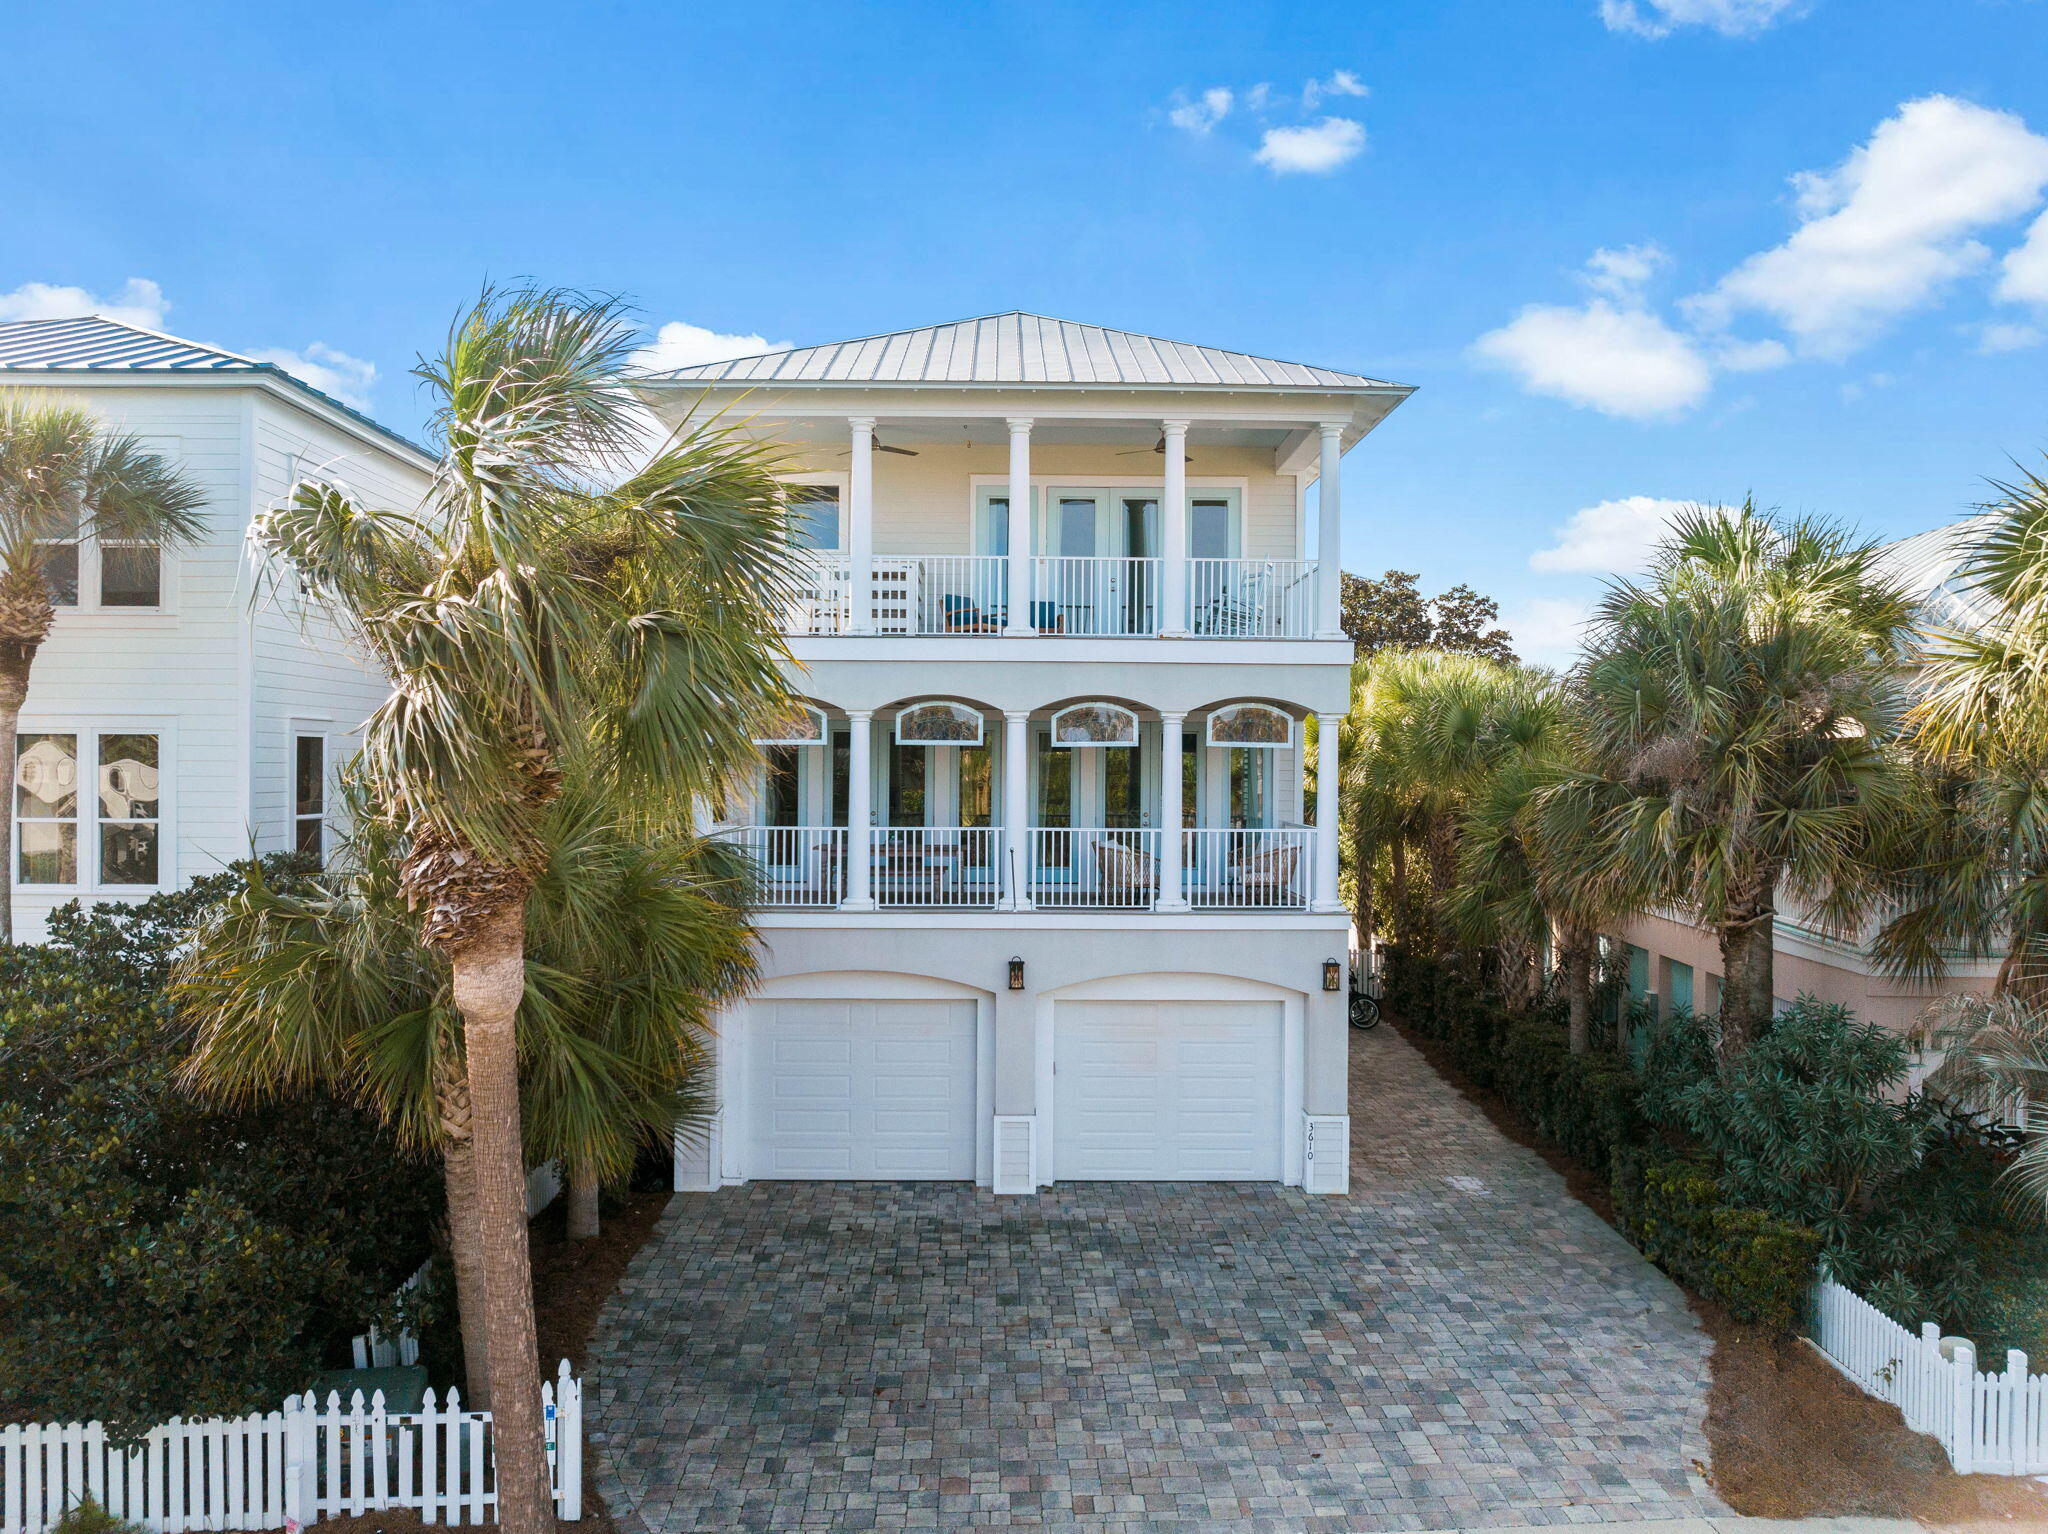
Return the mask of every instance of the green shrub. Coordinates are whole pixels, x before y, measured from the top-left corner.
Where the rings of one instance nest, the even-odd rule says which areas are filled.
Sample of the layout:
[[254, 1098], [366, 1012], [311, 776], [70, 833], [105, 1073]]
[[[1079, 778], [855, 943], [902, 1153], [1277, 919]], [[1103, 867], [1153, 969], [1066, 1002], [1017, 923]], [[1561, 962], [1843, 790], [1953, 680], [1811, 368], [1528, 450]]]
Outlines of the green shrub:
[[334, 1358], [334, 1348], [372, 1316], [429, 1249], [441, 1202], [435, 1165], [404, 1155], [372, 1117], [329, 1096], [230, 1111], [196, 1101], [178, 1082], [188, 1038], [161, 992], [168, 965], [199, 910], [238, 881], [225, 874], [173, 895], [55, 912], [46, 945], [0, 947], [0, 1167], [0, 1420], [105, 1420], [121, 1434], [167, 1418], [268, 1409]]
[[1634, 1074], [1617, 1058], [1601, 1048], [1574, 1057], [1564, 1028], [1546, 1016], [1509, 1019], [1501, 1029], [1494, 1084], [1523, 1120], [1577, 1164], [1597, 1173], [1607, 1172], [1618, 1146], [1641, 1142], [1647, 1131], [1639, 1108], [1640, 1086]]
[[1616, 1207], [1625, 1233], [1654, 1263], [1684, 1285], [1723, 1304], [1734, 1317], [1780, 1332], [1792, 1330], [1802, 1319], [1821, 1244], [1818, 1233], [1752, 1208], [1730, 1204], [1710, 1160], [1647, 1161], [1630, 1153], [1617, 1159], [1614, 1184]]
[[138, 1523], [117, 1518], [110, 1513], [91, 1495], [87, 1494], [65, 1512], [50, 1529], [50, 1534], [144, 1534], [144, 1526]]

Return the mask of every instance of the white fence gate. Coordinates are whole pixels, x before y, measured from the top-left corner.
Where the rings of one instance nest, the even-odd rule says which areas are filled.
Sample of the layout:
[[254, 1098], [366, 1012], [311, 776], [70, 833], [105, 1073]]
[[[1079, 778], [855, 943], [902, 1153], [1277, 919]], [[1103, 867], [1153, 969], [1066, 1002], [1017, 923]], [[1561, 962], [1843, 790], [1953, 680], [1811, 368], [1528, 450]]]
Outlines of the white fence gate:
[[[167, 1423], [150, 1431], [140, 1445], [111, 1445], [101, 1423], [0, 1427], [0, 1534], [39, 1534], [89, 1495], [110, 1513], [161, 1534], [200, 1530], [264, 1530], [342, 1515], [398, 1508], [418, 1509], [425, 1523], [474, 1523], [496, 1518], [496, 1496], [490, 1446], [491, 1413], [464, 1411], [453, 1388], [441, 1405], [429, 1390], [418, 1413], [387, 1413], [381, 1391], [366, 1402], [359, 1390], [347, 1404], [334, 1392], [322, 1406], [310, 1394], [288, 1399], [283, 1410], [238, 1419]], [[551, 1486], [560, 1519], [580, 1520], [582, 1496], [582, 1391], [565, 1360], [555, 1381], [542, 1387]]]
[[2048, 1375], [2030, 1375], [2025, 1352], [2008, 1351], [2004, 1372], [1980, 1372], [1973, 1343], [1967, 1339], [1942, 1337], [1931, 1321], [1916, 1336], [1850, 1290], [1824, 1278], [1812, 1291], [1812, 1341], [1846, 1376], [1871, 1395], [1898, 1406], [1909, 1427], [1939, 1439], [1958, 1473], [2038, 1474], [2048, 1471]]

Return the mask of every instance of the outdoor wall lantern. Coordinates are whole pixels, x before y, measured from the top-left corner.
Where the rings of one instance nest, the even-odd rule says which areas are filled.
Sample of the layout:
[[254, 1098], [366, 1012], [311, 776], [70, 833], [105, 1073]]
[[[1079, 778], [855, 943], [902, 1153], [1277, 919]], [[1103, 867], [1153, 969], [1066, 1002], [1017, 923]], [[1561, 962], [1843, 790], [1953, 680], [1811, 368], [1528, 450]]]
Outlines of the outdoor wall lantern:
[[1335, 958], [1325, 959], [1322, 967], [1323, 979], [1323, 990], [1327, 992], [1336, 992], [1342, 990], [1343, 968], [1341, 961]]
[[1025, 964], [1020, 956], [1012, 956], [1008, 962], [1008, 989], [1019, 992], [1025, 988]]

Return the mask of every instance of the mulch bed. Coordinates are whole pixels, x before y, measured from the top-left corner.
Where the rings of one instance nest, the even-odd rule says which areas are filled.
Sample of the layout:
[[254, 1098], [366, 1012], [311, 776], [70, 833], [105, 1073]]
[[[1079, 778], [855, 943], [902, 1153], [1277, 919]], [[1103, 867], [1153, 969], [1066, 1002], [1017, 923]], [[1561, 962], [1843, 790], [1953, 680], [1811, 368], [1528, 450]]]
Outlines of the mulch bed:
[[[1937, 1440], [1910, 1430], [1896, 1408], [1865, 1395], [1800, 1339], [1772, 1335], [1736, 1321], [1716, 1304], [1688, 1294], [1688, 1302], [1713, 1343], [1706, 1429], [1713, 1460], [1710, 1477], [1717, 1493], [1739, 1514], [1761, 1517], [1863, 1516], [1918, 1519], [1932, 1523], [1991, 1521], [2048, 1529], [2048, 1487], [2028, 1478], [1955, 1474]], [[1564, 1180], [1570, 1192], [1612, 1225], [1614, 1210], [1609, 1185], [1535, 1137], [1500, 1096], [1463, 1076], [1440, 1045], [1390, 1017], [1395, 1030], [1506, 1137], [1540, 1155]]]

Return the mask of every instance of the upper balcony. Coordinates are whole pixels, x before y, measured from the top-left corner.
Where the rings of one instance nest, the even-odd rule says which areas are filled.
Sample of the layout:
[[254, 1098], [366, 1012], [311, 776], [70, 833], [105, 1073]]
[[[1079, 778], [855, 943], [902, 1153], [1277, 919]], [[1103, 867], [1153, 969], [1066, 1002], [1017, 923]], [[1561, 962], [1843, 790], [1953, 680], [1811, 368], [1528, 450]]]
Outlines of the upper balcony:
[[[781, 457], [802, 578], [786, 616], [790, 634], [828, 640], [801, 658], [829, 659], [843, 636], [849, 658], [880, 658], [850, 641], [892, 636], [1001, 642], [1021, 639], [1262, 641], [1340, 640], [1341, 458], [1411, 391], [1367, 376], [1014, 313], [686, 368], [639, 384], [642, 397], [669, 424], [738, 423]], [[1341, 660], [1335, 648], [1290, 659]]]

